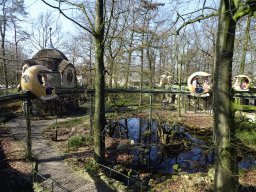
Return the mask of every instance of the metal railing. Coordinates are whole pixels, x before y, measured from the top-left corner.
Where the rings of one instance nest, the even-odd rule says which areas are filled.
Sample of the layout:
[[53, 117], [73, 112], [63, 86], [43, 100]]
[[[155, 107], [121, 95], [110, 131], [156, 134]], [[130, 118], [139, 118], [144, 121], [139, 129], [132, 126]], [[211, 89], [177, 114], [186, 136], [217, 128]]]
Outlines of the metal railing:
[[[52, 192], [54, 192], [54, 190], [55, 186], [62, 190], [66, 192], [72, 192], [70, 191], [61, 185], [57, 182], [55, 181], [51, 178], [47, 178], [40, 173], [34, 168], [32, 168], [32, 171], [33, 183], [38, 182], [36, 183], [42, 183], [42, 179], [43, 181], [43, 182], [47, 180], [51, 181], [50, 182], [50, 187], [47, 187], [47, 186], [43, 184], [43, 187]], [[37, 177], [40, 177], [40, 182], [39, 182], [39, 178]]]
[[111, 177], [111, 172], [114, 172], [120, 175], [121, 175], [126, 178], [128, 182], [128, 186], [130, 186], [130, 180], [133, 180], [136, 184], [137, 182], [142, 190], [142, 186], [147, 189], [150, 190], [152, 189], [148, 187], [143, 184], [137, 180], [133, 178], [123, 174], [120, 172], [118, 172], [118, 171], [104, 165], [100, 164], [96, 162], [95, 162], [96, 164], [104, 168], [109, 170], [110, 172], [110, 179]]
[[[140, 189], [145, 188], [149, 191], [150, 189], [151, 191], [151, 187], [149, 187], [145, 185], [136, 179], [135, 179], [124, 174], [120, 172], [105, 165], [100, 164], [94, 161], [95, 165], [98, 165], [110, 171], [109, 179], [110, 178], [111, 180], [112, 176], [112, 172], [114, 172], [122, 176], [127, 179], [128, 186], [130, 186], [130, 181], [134, 181], [135, 183], [139, 184]], [[82, 160], [78, 157], [78, 156], [70, 154], [64, 157], [67, 158], [69, 156], [79, 159], [80, 159], [80, 161], [86, 162]]]

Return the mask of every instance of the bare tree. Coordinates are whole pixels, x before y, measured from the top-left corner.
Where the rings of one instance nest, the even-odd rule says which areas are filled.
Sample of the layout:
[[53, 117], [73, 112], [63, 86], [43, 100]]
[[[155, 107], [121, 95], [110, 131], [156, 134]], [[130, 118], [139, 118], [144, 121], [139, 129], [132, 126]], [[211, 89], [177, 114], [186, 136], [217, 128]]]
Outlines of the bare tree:
[[[91, 8], [89, 2], [78, 3], [75, 1], [70, 1], [66, 0], [60, 1], [54, 1], [60, 4], [55, 6], [54, 3], [47, 3], [46, 0], [41, 0], [46, 4], [53, 8], [58, 10], [64, 17], [70, 20], [84, 30], [89, 32], [94, 36], [95, 48], [95, 109], [93, 129], [94, 131], [94, 158], [96, 162], [104, 164], [105, 160], [105, 130], [104, 132], [106, 122], [105, 117], [105, 73], [104, 58], [105, 38], [107, 35], [109, 29], [108, 26], [105, 34], [105, 23], [110, 20], [113, 16], [114, 1], [112, 1], [111, 8], [109, 12], [109, 17], [110, 18], [106, 19], [107, 15], [106, 14], [107, 10], [105, 9], [103, 0], [95, 0], [95, 11], [94, 16], [91, 12]], [[71, 12], [66, 11], [63, 6], [67, 6], [75, 9], [81, 13], [80, 18], [73, 17], [73, 15], [67, 15]], [[93, 22], [93, 17], [95, 18]]]
[[0, 21], [1, 43], [1, 52], [2, 60], [1, 64], [3, 72], [5, 89], [5, 93], [8, 94], [8, 89], [9, 85], [8, 80], [8, 73], [7, 62], [5, 46], [6, 42], [6, 33], [8, 26], [9, 28], [8, 24], [15, 20], [18, 20], [18, 16], [22, 16], [26, 14], [23, 1], [19, 1], [3, 0], [1, 4], [0, 3], [1, 8]]
[[61, 46], [63, 42], [64, 37], [62, 31], [62, 24], [60, 20], [53, 15], [53, 14], [54, 13], [49, 10], [48, 10], [44, 13], [39, 13], [38, 17], [33, 21], [32, 21], [30, 31], [28, 32], [30, 35], [30, 42], [32, 46], [38, 50], [44, 49], [48, 47], [49, 43], [50, 35], [50, 30], [48, 29], [52, 28], [51, 34], [52, 36], [55, 40], [53, 43], [55, 47], [59, 49]]

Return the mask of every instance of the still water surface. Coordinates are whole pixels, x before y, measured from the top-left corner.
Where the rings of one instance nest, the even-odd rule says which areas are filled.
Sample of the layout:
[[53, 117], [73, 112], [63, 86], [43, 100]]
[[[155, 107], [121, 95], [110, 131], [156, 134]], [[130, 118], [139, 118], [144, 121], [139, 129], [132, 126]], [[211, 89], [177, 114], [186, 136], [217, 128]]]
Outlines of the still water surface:
[[[120, 131], [121, 129], [121, 137], [124, 138], [130, 139], [135, 141], [135, 146], [132, 151], [134, 157], [132, 166], [135, 168], [166, 173], [172, 173], [174, 172], [172, 168], [174, 164], [178, 164], [181, 169], [189, 173], [194, 173], [199, 171], [206, 172], [209, 166], [215, 163], [215, 152], [209, 141], [211, 140], [210, 137], [202, 137], [183, 132], [183, 128], [171, 125], [165, 124], [164, 131], [172, 130], [172, 132], [176, 131], [175, 133], [177, 137], [178, 142], [174, 141], [170, 142], [177, 144], [169, 148], [162, 144], [161, 137], [159, 137], [157, 130], [159, 126], [157, 121], [152, 121], [149, 127], [148, 119], [132, 118], [125, 119], [119, 120], [120, 129], [116, 128], [111, 137], [120, 138]], [[253, 166], [256, 166], [256, 161], [250, 158], [246, 158], [239, 164], [239, 168], [243, 168], [247, 169]], [[180, 145], [181, 141], [185, 141], [183, 140], [190, 141], [188, 146]], [[151, 134], [148, 135], [150, 126]]]

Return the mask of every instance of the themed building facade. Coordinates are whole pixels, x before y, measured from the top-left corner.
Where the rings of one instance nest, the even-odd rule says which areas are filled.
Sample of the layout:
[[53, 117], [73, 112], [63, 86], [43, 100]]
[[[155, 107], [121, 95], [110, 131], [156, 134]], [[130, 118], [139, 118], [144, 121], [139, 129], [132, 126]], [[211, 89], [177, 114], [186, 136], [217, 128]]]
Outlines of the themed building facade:
[[49, 82], [51, 86], [57, 88], [55, 89], [71, 88], [75, 88], [77, 85], [76, 71], [74, 65], [70, 62], [69, 62], [67, 58], [63, 53], [56, 49], [42, 49], [35, 54], [32, 59], [26, 60], [23, 62], [22, 67], [22, 72], [23, 74], [26, 70], [26, 69], [34, 65], [41, 65], [51, 70], [51, 72], [47, 73], [48, 78], [47, 76]]

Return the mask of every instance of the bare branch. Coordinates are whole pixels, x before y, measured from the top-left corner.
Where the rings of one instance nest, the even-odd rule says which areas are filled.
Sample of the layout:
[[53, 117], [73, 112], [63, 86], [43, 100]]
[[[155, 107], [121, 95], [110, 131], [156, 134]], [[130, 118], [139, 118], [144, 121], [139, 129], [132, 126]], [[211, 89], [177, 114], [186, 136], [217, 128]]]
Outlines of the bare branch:
[[211, 13], [211, 14], [204, 16], [198, 17], [192, 20], [188, 21], [184, 23], [176, 30], [176, 34], [179, 34], [179, 31], [184, 27], [188, 25], [196, 22], [199, 21], [207, 19], [211, 17], [217, 16], [220, 14], [216, 13]]
[[[62, 8], [58, 7], [52, 5], [48, 3], [44, 0], [42, 0], [45, 4], [55, 9], [59, 10], [60, 13], [66, 18], [76, 24], [80, 27], [84, 29], [90, 33], [94, 36], [96, 35], [94, 29], [94, 28], [88, 17], [88, 15], [87, 15], [83, 5], [80, 4], [80, 6], [77, 4], [73, 4], [76, 5], [78, 7], [83, 9], [83, 12], [87, 18], [92, 30], [91, 30], [84, 26], [79, 23], [65, 14], [61, 9]], [[72, 4], [70, 2], [66, 1], [65, 2]]]

